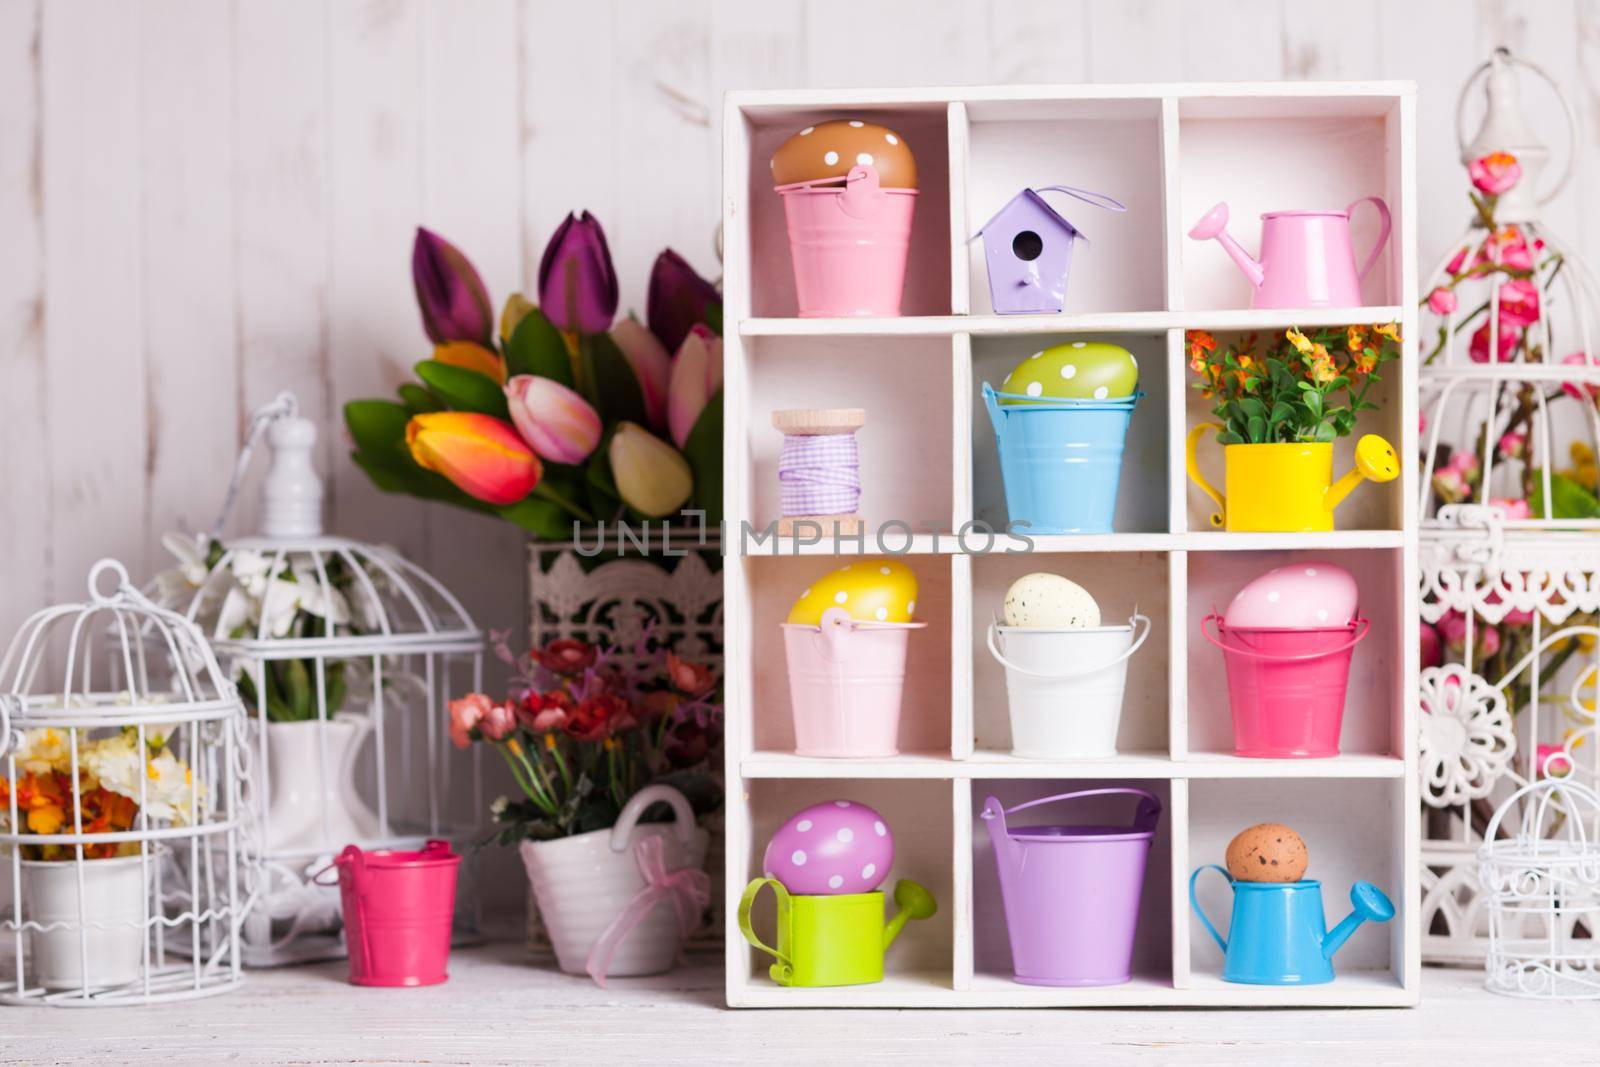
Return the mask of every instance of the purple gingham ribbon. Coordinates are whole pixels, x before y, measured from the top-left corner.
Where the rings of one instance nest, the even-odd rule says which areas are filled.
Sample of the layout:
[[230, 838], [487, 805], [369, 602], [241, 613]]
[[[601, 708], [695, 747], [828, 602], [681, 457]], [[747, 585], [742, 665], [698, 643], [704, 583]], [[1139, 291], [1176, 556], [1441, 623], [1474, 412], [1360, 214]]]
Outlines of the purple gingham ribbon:
[[853, 514], [858, 505], [860, 492], [858, 444], [853, 434], [785, 436], [779, 458], [780, 501], [784, 516]]

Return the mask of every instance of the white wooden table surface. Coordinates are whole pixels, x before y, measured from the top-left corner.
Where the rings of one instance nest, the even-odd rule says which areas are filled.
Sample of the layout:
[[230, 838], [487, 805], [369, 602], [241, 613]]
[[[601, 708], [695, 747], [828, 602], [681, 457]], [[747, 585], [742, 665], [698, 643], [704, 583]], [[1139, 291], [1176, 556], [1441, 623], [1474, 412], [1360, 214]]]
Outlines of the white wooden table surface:
[[540, 1064], [985, 1062], [1122, 1063], [1160, 1057], [1167, 1062], [1265, 1064], [1525, 1063], [1599, 1060], [1600, 1004], [1560, 1004], [1495, 998], [1482, 990], [1480, 972], [1429, 969], [1424, 974], [1422, 1007], [1416, 1009], [1215, 1011], [1206, 1010], [962, 1011], [730, 1011], [724, 1008], [719, 960], [695, 961], [671, 976], [615, 981], [607, 991], [530, 960], [522, 947], [508, 941], [456, 952], [448, 984], [414, 991], [349, 987], [341, 963], [253, 973], [246, 988], [229, 996], [163, 1007], [106, 1009], [0, 1008], [0, 1063], [318, 1063]]

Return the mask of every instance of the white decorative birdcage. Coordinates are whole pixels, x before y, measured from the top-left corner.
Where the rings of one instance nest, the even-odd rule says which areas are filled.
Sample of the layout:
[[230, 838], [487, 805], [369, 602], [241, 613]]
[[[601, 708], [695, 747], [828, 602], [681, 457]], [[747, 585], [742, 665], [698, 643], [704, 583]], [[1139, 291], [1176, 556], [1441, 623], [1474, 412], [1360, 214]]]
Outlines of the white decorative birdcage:
[[[345, 953], [337, 890], [314, 882], [312, 876], [347, 844], [373, 848], [420, 848], [430, 837], [474, 844], [483, 806], [480, 755], [455, 751], [447, 739], [445, 710], [450, 697], [482, 688], [484, 637], [461, 604], [440, 582], [390, 549], [321, 533], [321, 486], [310, 461], [316, 428], [296, 415], [292, 397], [286, 395], [259, 411], [233, 482], [236, 489], [257, 437], [265, 433], [274, 452], [265, 482], [261, 536], [224, 539], [218, 535], [175, 547], [189, 562], [161, 583], [203, 632], [239, 689], [249, 716], [248, 752], [253, 774], [246, 798], [260, 821], [265, 880], [261, 901], [244, 928], [245, 963], [260, 966], [334, 957]], [[476, 893], [464, 886], [458, 897], [458, 936], [476, 931]]]
[[[1600, 797], [1591, 787], [1563, 777], [1548, 777], [1517, 790], [1494, 812], [1478, 854], [1478, 879], [1487, 905], [1488, 945], [1485, 964], [1487, 989], [1500, 994], [1539, 999], [1600, 999], [1600, 875]], [[1502, 835], [1502, 825], [1516, 828]]]
[[[1540, 218], [1540, 207], [1559, 193], [1575, 171], [1576, 117], [1559, 87], [1539, 68], [1500, 50], [1466, 82], [1457, 108], [1463, 165], [1497, 151], [1512, 155], [1523, 173], [1515, 185], [1492, 198], [1480, 194], [1476, 216], [1424, 286], [1423, 405], [1419, 486], [1422, 666], [1419, 715], [1423, 811], [1423, 955], [1434, 962], [1479, 963], [1489, 948], [1490, 914], [1478, 881], [1477, 852], [1496, 807], [1559, 767], [1564, 777], [1600, 780], [1600, 743], [1583, 741], [1593, 730], [1600, 608], [1600, 500], [1596, 496], [1595, 457], [1600, 448], [1600, 351], [1600, 290], [1590, 269]], [[1540, 181], [1551, 156], [1519, 111], [1518, 68], [1551, 82], [1572, 138], [1562, 175], [1549, 185]], [[1485, 76], [1487, 108], [1478, 135], [1469, 142], [1463, 128], [1470, 90]]]
[[245, 714], [237, 692], [197, 630], [181, 615], [159, 607], [134, 588], [121, 564], [103, 559], [89, 572], [89, 600], [41, 610], [24, 623], [0, 664], [0, 762], [5, 774], [0, 821], [0, 867], [12, 900], [2, 923], [12, 958], [0, 961], [0, 1001], [23, 1004], [114, 1005], [185, 999], [225, 992], [241, 984], [240, 932], [259, 885], [259, 871], [251, 862], [250, 812], [243, 802]]

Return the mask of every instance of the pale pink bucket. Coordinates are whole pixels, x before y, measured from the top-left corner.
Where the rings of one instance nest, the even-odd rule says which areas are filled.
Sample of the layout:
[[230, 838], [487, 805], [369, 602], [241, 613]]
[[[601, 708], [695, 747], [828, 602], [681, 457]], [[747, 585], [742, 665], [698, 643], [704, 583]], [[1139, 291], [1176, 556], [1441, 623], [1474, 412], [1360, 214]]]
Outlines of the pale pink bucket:
[[883, 757], [897, 755], [899, 720], [909, 634], [925, 623], [863, 623], [854, 621], [842, 608], [828, 608], [820, 626], [783, 623], [795, 732], [797, 755], [823, 757]]
[[785, 209], [800, 317], [884, 317], [900, 315], [916, 189], [881, 189], [875, 167], [856, 166], [841, 185], [814, 185], [807, 183], [778, 187]]
[[[1202, 633], [1224, 653], [1237, 756], [1263, 758], [1317, 758], [1337, 756], [1353, 648], [1370, 632], [1370, 621], [1362, 617], [1343, 627], [1311, 629], [1226, 627], [1221, 616], [1212, 613], [1202, 623]], [[1206, 625], [1214, 622], [1218, 633], [1214, 636]]]
[[336, 859], [349, 962], [349, 979], [352, 984], [371, 986], [423, 986], [446, 982], [458, 869], [461, 859], [444, 840], [430, 840], [421, 851], [382, 850], [364, 851], [354, 845], [347, 846]]

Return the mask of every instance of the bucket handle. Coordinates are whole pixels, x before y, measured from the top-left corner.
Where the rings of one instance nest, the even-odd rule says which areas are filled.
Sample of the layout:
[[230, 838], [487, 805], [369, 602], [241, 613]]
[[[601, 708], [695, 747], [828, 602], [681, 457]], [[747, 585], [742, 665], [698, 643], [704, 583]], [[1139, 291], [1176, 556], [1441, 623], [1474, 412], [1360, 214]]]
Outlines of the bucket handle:
[[1200, 874], [1209, 869], [1217, 870], [1227, 881], [1231, 888], [1235, 880], [1223, 866], [1215, 864], [1207, 864], [1195, 869], [1189, 880], [1189, 894], [1191, 906], [1204, 926], [1226, 955], [1228, 943], [1218, 931], [1202, 909], [1196, 896], [1195, 885]]
[[1039, 187], [1033, 190], [1037, 195], [1044, 192], [1058, 192], [1075, 198], [1085, 203], [1115, 212], [1126, 212], [1126, 206], [1108, 195], [1060, 184]]
[[1044, 680], [1066, 680], [1086, 676], [1111, 667], [1128, 659], [1140, 648], [1152, 630], [1151, 620], [1146, 616], [1136, 613], [1130, 619], [1130, 626], [1139, 629], [1142, 623], [1142, 629], [1128, 649], [1111, 660], [1091, 667], [1079, 668], [1057, 673], [1036, 672], [1016, 665], [1003, 656], [996, 644], [997, 626], [992, 621], [988, 627], [987, 641], [988, 647], [994, 658], [1006, 668], [1024, 676]]
[[1224, 644], [1207, 629], [1207, 624], [1215, 621], [1219, 634], [1225, 631], [1222, 617], [1213, 612], [1202, 620], [1201, 630], [1206, 639], [1225, 653], [1236, 653], [1246, 657], [1271, 662], [1302, 662], [1323, 658], [1341, 653], [1352, 648], [1362, 640], [1370, 630], [1370, 620], [1364, 617], [1354, 620], [1356, 628], [1354, 635], [1348, 642], [1334, 649], [1291, 655], [1276, 655]]
[[997, 435], [1002, 434], [1005, 420], [1005, 414], [998, 401], [996, 391], [987, 381], [982, 384], [982, 393], [985, 405], [992, 422], [994, 430]]
[[783, 916], [788, 907], [788, 891], [776, 878], [765, 877], [752, 880], [747, 886], [741, 898], [737, 914], [737, 924], [746, 941], [757, 949], [771, 955], [776, 961], [769, 970], [773, 980], [783, 985], [791, 985], [793, 978], [793, 965], [791, 960], [781, 954], [777, 949], [762, 942], [753, 930], [751, 915], [756, 898], [764, 887], [770, 885], [773, 889], [776, 899], [778, 921], [783, 923]]
[[646, 810], [656, 802], [667, 802], [674, 811], [673, 829], [680, 842], [686, 846], [692, 844], [696, 826], [692, 808], [684, 794], [671, 786], [658, 783], [644, 788], [634, 795], [624, 807], [612, 829], [609, 845], [612, 852], [621, 853], [627, 850], [631, 833]]
[[1155, 829], [1163, 806], [1159, 798], [1145, 790], [1133, 787], [1104, 787], [1076, 791], [1039, 798], [1005, 809], [995, 797], [988, 797], [980, 817], [986, 820], [999, 819], [1002, 830], [1006, 827], [1005, 816], [1043, 805], [1068, 800], [1097, 796], [1127, 794], [1142, 798], [1137, 807], [1132, 828], [1136, 832], [1147, 832]]

